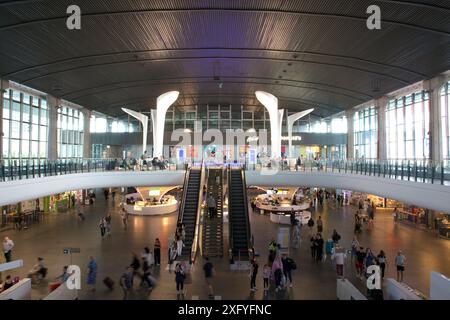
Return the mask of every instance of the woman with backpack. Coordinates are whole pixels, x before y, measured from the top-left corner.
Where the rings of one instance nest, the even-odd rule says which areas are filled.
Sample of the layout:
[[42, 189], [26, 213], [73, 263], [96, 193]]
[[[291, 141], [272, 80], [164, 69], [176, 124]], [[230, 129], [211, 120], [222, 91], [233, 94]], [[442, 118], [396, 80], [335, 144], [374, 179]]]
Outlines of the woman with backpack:
[[292, 276], [292, 270], [294, 270], [296, 269], [296, 265], [294, 261], [285, 254], [283, 254], [282, 261], [283, 269], [283, 273], [286, 279], [286, 285], [288, 279], [290, 284], [289, 287], [291, 288], [293, 287]]

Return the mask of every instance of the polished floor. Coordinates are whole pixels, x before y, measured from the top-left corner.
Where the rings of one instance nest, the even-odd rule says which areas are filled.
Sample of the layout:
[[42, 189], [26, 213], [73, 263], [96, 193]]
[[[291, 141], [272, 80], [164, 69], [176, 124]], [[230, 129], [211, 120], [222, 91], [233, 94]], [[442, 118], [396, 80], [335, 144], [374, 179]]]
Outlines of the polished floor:
[[[177, 215], [173, 214], [162, 217], [130, 217], [128, 230], [123, 229], [117, 203], [98, 198], [95, 204], [86, 208], [86, 221], [79, 222], [74, 212], [50, 214], [39, 224], [35, 224], [23, 231], [9, 230], [1, 232], [2, 239], [6, 235], [15, 241], [13, 257], [24, 259], [24, 267], [10, 273], [24, 277], [35, 262], [36, 256], [44, 257], [49, 271], [46, 279], [38, 285], [33, 285], [32, 299], [41, 299], [48, 293], [47, 284], [60, 274], [63, 266], [72, 263], [82, 267], [83, 285], [79, 295], [80, 299], [123, 299], [122, 289], [117, 285], [121, 273], [130, 262], [132, 252], [140, 253], [145, 246], [153, 247], [154, 239], [159, 236], [162, 244], [162, 266], [154, 268], [153, 273], [158, 280], [156, 287], [151, 291], [139, 287], [139, 281], [135, 280], [135, 287], [129, 299], [177, 299], [174, 274], [167, 269], [167, 243], [174, 233]], [[310, 261], [309, 230], [303, 227], [301, 246], [297, 249], [290, 249], [290, 255], [297, 263], [298, 269], [293, 272], [294, 287], [277, 293], [272, 289], [265, 295], [262, 289], [261, 271], [268, 253], [268, 244], [271, 239], [276, 237], [279, 226], [270, 222], [268, 216], [251, 213], [251, 226], [260, 267], [260, 272], [257, 279], [258, 292], [250, 293], [248, 271], [230, 271], [227, 257], [212, 259], [215, 269], [213, 282], [216, 299], [336, 299], [336, 274], [329, 260], [318, 264]], [[427, 295], [429, 294], [429, 272], [433, 270], [450, 276], [450, 241], [439, 238], [433, 233], [394, 223], [389, 211], [379, 210], [376, 215], [373, 231], [364, 230], [358, 237], [360, 244], [371, 249], [377, 253], [381, 248], [388, 254], [388, 265], [386, 277], [395, 277], [395, 267], [392, 263], [398, 249], [402, 249], [407, 259], [404, 282]], [[321, 215], [324, 221], [324, 236], [328, 239], [334, 228], [342, 235], [341, 244], [348, 248], [353, 238], [353, 207], [336, 208], [331, 204], [315, 212], [315, 217]], [[209, 296], [202, 272], [203, 258], [198, 257], [192, 269], [190, 280], [185, 286], [185, 299], [205, 299]], [[85, 284], [88, 259], [91, 255], [96, 258], [98, 265], [96, 292], [90, 292]], [[112, 236], [101, 239], [98, 224], [101, 217], [109, 211], [112, 215]], [[365, 290], [362, 281], [356, 278], [353, 264], [348, 257], [344, 273], [361, 291]], [[116, 288], [110, 292], [101, 282], [107, 275], [116, 282]], [[81, 248], [81, 253], [70, 256], [62, 253], [65, 247]], [[228, 252], [226, 234], [224, 252]]]

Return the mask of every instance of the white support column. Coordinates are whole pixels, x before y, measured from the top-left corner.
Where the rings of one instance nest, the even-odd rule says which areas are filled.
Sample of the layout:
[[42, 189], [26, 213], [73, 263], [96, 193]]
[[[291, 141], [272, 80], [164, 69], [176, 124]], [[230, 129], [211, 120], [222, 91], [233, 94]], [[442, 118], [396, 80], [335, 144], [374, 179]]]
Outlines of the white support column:
[[284, 109], [278, 111], [278, 99], [273, 95], [269, 93], [262, 91], [256, 91], [255, 94], [259, 102], [264, 105], [267, 110], [269, 114], [270, 119], [271, 137], [271, 158], [280, 158], [281, 154], [281, 130], [282, 118]]
[[49, 112], [48, 143], [48, 149], [47, 156], [49, 160], [56, 160], [58, 157], [58, 144], [57, 129], [58, 109], [60, 105], [60, 99], [49, 95], [47, 97], [47, 104]]
[[388, 97], [381, 97], [373, 102], [377, 110], [377, 121], [378, 125], [377, 130], [378, 137], [377, 142], [377, 160], [387, 160], [387, 150], [386, 127], [386, 108], [388, 101]]
[[346, 111], [347, 123], [347, 159], [353, 159], [354, 157], [354, 114], [355, 114], [354, 110], [348, 110]]
[[165, 128], [165, 116], [168, 109], [177, 99], [179, 95], [179, 91], [171, 91], [165, 93], [161, 95], [157, 98], [157, 106], [156, 111], [152, 110], [151, 114], [152, 118], [153, 127], [153, 157], [161, 157], [163, 154], [164, 126]]
[[442, 133], [441, 122], [440, 97], [439, 95], [441, 87], [445, 82], [445, 77], [439, 76], [424, 82], [424, 89], [428, 91], [429, 95], [430, 113], [429, 125], [430, 133], [429, 137], [430, 153], [430, 159], [433, 160], [438, 161], [442, 160], [442, 146], [441, 131]]
[[91, 141], [90, 122], [91, 114], [92, 114], [91, 110], [86, 109], [82, 109], [83, 114], [84, 118], [83, 129], [83, 158], [91, 158], [92, 156], [92, 145]]

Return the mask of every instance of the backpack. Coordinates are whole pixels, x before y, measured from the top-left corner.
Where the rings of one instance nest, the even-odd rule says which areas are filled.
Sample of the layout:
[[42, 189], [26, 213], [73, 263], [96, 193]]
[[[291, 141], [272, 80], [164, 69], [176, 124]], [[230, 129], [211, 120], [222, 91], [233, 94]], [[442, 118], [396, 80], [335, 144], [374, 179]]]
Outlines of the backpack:
[[287, 262], [289, 263], [291, 270], [295, 270], [297, 269], [297, 265], [293, 259], [290, 258], [289, 257]]
[[311, 227], [315, 226], [314, 225], [314, 220], [312, 220], [312, 217], [308, 222], [308, 226]]

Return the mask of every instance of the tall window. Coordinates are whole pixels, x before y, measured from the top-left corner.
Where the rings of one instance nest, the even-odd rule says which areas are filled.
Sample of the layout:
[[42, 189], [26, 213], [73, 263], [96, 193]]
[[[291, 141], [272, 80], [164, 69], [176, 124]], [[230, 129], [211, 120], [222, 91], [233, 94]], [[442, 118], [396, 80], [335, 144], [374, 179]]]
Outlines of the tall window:
[[386, 126], [387, 148], [387, 155], [388, 159], [429, 159], [429, 101], [428, 92], [422, 91], [416, 93], [405, 96], [389, 101], [386, 111]]
[[21, 158], [25, 159], [30, 158], [47, 158], [48, 126], [48, 112], [46, 100], [40, 97], [28, 94], [15, 90], [8, 89], [3, 94], [4, 107], [3, 112], [3, 158], [8, 159], [12, 159]]
[[360, 158], [373, 159], [377, 158], [377, 125], [377, 115], [378, 111], [373, 105], [362, 110], [355, 112], [354, 119], [354, 158]]
[[442, 139], [442, 156], [445, 160], [450, 158], [450, 80], [442, 88], [440, 93], [441, 103], [440, 102], [441, 108], [441, 117]]
[[58, 109], [58, 122], [57, 126], [58, 134], [58, 158], [79, 158], [83, 157], [83, 145], [84, 117], [82, 112], [78, 110], [63, 106]]

